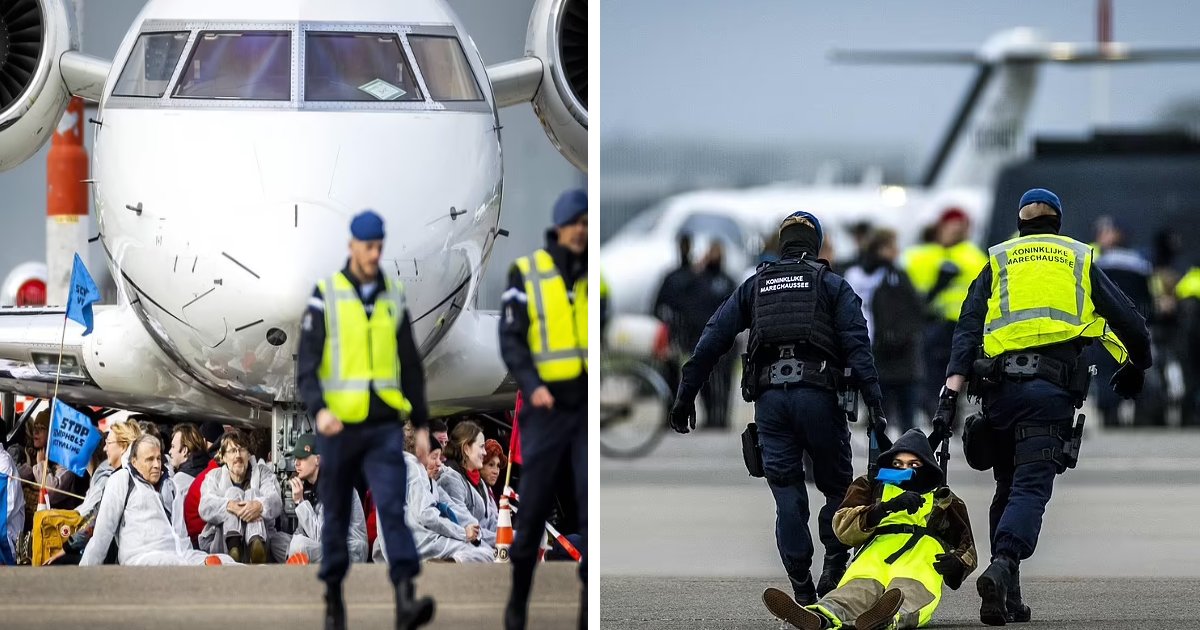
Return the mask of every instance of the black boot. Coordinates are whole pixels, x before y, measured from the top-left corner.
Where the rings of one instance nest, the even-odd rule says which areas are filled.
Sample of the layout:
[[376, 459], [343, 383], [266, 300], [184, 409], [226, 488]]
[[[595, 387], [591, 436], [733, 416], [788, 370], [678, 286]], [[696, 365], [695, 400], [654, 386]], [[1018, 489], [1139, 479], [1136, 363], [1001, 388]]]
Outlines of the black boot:
[[818, 597], [823, 597], [828, 593], [836, 588], [846, 571], [850, 553], [846, 552], [825, 556], [823, 566], [823, 570], [816, 586], [816, 593]]
[[807, 606], [815, 604], [818, 599], [816, 590], [810, 575], [805, 574], [802, 581], [796, 579], [795, 577], [789, 576], [789, 580], [792, 585], [796, 602], [802, 606]]
[[1029, 622], [1031, 618], [1031, 609], [1023, 603], [1021, 592], [1020, 582], [1019, 565], [1013, 568], [1012, 578], [1013, 578], [1007, 593], [1006, 603], [1007, 621], [1011, 623], [1020, 623]]
[[428, 623], [433, 618], [435, 607], [433, 599], [429, 597], [415, 598], [415, 590], [411, 580], [404, 580], [395, 586], [396, 600], [396, 630], [409, 630], [418, 628]]
[[325, 630], [345, 630], [346, 624], [344, 603], [342, 597], [341, 583], [328, 583], [325, 598], [326, 603], [325, 624]]
[[506, 630], [524, 630], [526, 626], [528, 598], [530, 593], [533, 574], [534, 564], [512, 560], [513, 569], [512, 582], [509, 600], [506, 607], [504, 621]]
[[1007, 621], [1007, 594], [1013, 582], [1013, 571], [1016, 565], [1016, 561], [1004, 555], [997, 555], [977, 581], [977, 590], [982, 599], [980, 611], [980, 620], [987, 625], [1004, 626]]

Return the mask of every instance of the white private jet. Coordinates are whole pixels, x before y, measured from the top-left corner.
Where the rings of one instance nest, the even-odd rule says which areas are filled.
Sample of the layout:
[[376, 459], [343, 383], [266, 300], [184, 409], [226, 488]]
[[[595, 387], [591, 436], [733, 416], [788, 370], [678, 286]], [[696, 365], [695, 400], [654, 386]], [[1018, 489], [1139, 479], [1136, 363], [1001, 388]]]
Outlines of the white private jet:
[[[281, 0], [150, 0], [134, 22], [111, 63], [77, 52], [77, 31], [63, 0], [0, 0], [0, 169], [30, 158], [48, 139], [72, 94], [99, 103], [91, 173], [101, 242], [120, 297], [116, 305], [95, 307], [95, 332], [85, 337], [77, 324], [67, 325], [59, 397], [69, 402], [272, 428], [276, 449], [284, 449], [301, 416], [294, 379], [299, 322], [315, 280], [339, 268], [346, 258], [349, 218], [367, 206], [383, 214], [389, 230], [381, 269], [404, 282], [418, 346], [424, 355], [431, 412], [437, 416], [510, 408], [515, 388], [498, 354], [497, 314], [473, 309], [479, 279], [498, 235], [503, 179], [498, 108], [530, 100], [553, 144], [579, 169], [587, 167], [587, 0], [538, 0], [531, 14], [525, 58], [486, 67], [463, 25], [444, 0], [345, 0], [340, 2]], [[54, 387], [64, 310], [0, 308], [0, 390], [48, 399]]]
[[[860, 185], [777, 185], [737, 190], [697, 191], [671, 197], [639, 215], [603, 245], [599, 262], [611, 290], [612, 307], [615, 312], [648, 313], [664, 276], [679, 263], [675, 244], [680, 233], [693, 234], [693, 259], [699, 259], [708, 243], [717, 238], [725, 244], [725, 271], [738, 280], [747, 276], [757, 263], [764, 236], [773, 232], [784, 216], [796, 210], [809, 210], [821, 218], [827, 239], [835, 238], [852, 224], [862, 221], [897, 230], [902, 246], [917, 241], [919, 230], [950, 208], [959, 208], [971, 217], [975, 236], [980, 235], [990, 216], [993, 187], [1001, 169], [1027, 155], [1026, 122], [1040, 64], [1048, 62], [1078, 64], [1147, 61], [1194, 61], [1200, 59], [1200, 49], [1166, 49], [1138, 50], [1120, 42], [1098, 45], [1047, 42], [1030, 28], [1016, 28], [995, 34], [977, 51], [880, 51], [834, 52], [834, 59], [870, 63], [948, 63], [977, 65], [977, 72], [921, 182], [916, 186]], [[847, 243], [834, 242], [835, 253], [841, 255], [852, 249]]]

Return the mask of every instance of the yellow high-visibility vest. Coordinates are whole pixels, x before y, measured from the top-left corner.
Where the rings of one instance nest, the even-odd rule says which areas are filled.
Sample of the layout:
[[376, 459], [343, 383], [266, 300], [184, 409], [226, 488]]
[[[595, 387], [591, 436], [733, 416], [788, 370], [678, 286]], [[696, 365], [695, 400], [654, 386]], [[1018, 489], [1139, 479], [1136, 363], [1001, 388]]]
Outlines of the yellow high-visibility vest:
[[324, 300], [326, 335], [322, 360], [318, 373], [327, 407], [342, 422], [355, 423], [364, 421], [368, 415], [371, 388], [387, 404], [398, 411], [403, 420], [411, 411], [411, 405], [400, 388], [400, 367], [396, 339], [397, 330], [403, 321], [405, 302], [402, 283], [385, 278], [374, 303], [372, 314], [368, 320], [365, 308], [352, 283], [340, 271], [331, 277], [320, 281], [317, 286]]
[[958, 267], [960, 273], [934, 299], [931, 304], [935, 311], [945, 320], [957, 322], [971, 283], [987, 263], [987, 256], [973, 243], [964, 241], [949, 248], [936, 243], [924, 244], [912, 248], [905, 253], [903, 264], [915, 289], [926, 294], [934, 287], [941, 267], [946, 261]]
[[989, 357], [1064, 342], [1080, 337], [1099, 339], [1114, 358], [1122, 363], [1129, 359], [1125, 347], [1095, 310], [1091, 295], [1091, 271], [1094, 250], [1084, 244], [1062, 235], [1038, 234], [1011, 239], [989, 248], [989, 264], [993, 277], [984, 328], [984, 352]]
[[529, 316], [528, 343], [538, 374], [543, 382], [561, 382], [579, 377], [587, 368], [588, 327], [587, 312], [587, 280], [586, 275], [575, 282], [573, 289], [570, 293], [549, 252], [539, 249], [530, 256], [518, 258], [514, 263], [523, 278]]
[[1176, 286], [1176, 297], [1179, 299], [1200, 298], [1200, 267], [1192, 267], [1180, 280]]

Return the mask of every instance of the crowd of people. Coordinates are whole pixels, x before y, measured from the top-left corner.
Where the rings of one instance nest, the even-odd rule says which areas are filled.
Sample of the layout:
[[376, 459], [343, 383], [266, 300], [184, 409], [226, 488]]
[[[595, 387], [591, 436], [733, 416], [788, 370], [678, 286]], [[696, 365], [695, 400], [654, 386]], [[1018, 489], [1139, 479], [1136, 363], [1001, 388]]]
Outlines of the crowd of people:
[[[9, 480], [4, 489], [7, 530], [0, 544], [0, 564], [30, 564], [32, 555], [34, 517], [39, 505], [69, 513], [72, 533], [44, 564], [201, 565], [282, 563], [305, 564], [321, 562], [324, 509], [317, 491], [322, 459], [313, 433], [299, 436], [289, 454], [296, 470], [281, 484], [270, 459], [266, 431], [237, 428], [215, 422], [160, 425], [141, 415], [108, 424], [85, 475], [77, 475], [47, 459], [49, 411], [35, 414], [0, 454], [0, 472]], [[431, 421], [432, 450], [422, 462], [415, 456], [411, 425], [406, 426], [406, 520], [412, 530], [421, 560], [473, 563], [494, 561], [500, 498], [504, 491], [500, 477], [509, 458], [499, 441], [485, 438], [483, 427], [471, 420], [458, 421], [450, 431], [443, 420]], [[362, 479], [355, 486], [348, 545], [352, 562], [386, 562], [384, 537], [375, 535], [379, 516], [372, 504], [370, 490]], [[290, 498], [294, 522], [283, 517]]]

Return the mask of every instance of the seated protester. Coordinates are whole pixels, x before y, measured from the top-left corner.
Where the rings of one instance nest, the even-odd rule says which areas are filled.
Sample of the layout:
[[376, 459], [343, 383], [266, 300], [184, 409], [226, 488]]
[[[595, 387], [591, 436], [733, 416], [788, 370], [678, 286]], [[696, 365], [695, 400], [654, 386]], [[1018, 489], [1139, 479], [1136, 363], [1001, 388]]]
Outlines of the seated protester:
[[489, 438], [485, 443], [484, 465], [481, 474], [482, 479], [492, 500], [498, 504], [500, 495], [504, 492], [504, 488], [498, 488], [500, 473], [507, 465], [507, 458], [499, 442]]
[[3, 496], [0, 507], [4, 512], [6, 526], [4, 531], [0, 533], [0, 565], [7, 565], [11, 566], [16, 564], [16, 552], [23, 528], [25, 519], [24, 498], [16, 466], [10, 454], [4, 450], [0, 450], [0, 475], [3, 475], [3, 485], [0, 485], [0, 492]]
[[927, 626], [940, 601], [943, 583], [955, 590], [976, 567], [976, 552], [965, 504], [945, 486], [945, 478], [926, 436], [918, 429], [911, 429], [876, 460], [880, 469], [874, 482], [865, 475], [854, 480], [833, 520], [834, 532], [843, 543], [860, 548], [837, 587], [811, 606], [801, 607], [789, 595], [776, 589], [767, 589], [762, 598], [768, 609], [778, 618], [806, 630], [836, 628], [853, 623], [858, 630], [901, 629]]
[[207, 524], [199, 514], [200, 491], [203, 485], [203, 481], [210, 472], [220, 466], [218, 455], [221, 443], [226, 433], [223, 425], [214, 421], [207, 421], [201, 424], [200, 431], [208, 448], [208, 455], [210, 459], [207, 466], [195, 476], [184, 499], [183, 508], [183, 519], [187, 534], [195, 548], [199, 546], [199, 536]]
[[175, 483], [176, 496], [172, 511], [173, 525], [181, 535], [188, 535], [184, 515], [184, 502], [189, 490], [197, 475], [201, 474], [208, 466], [211, 460], [209, 455], [206, 441], [194, 424], [182, 423], [174, 427], [172, 431], [169, 455], [170, 463], [175, 472], [170, 479]]
[[214, 556], [192, 549], [188, 541], [178, 536], [172, 527], [169, 512], [173, 495], [172, 483], [164, 477], [161, 444], [157, 438], [144, 434], [134, 441], [125, 457], [124, 465], [109, 478], [100, 505], [93, 536], [84, 550], [80, 566], [102, 565], [112, 542], [116, 539], [118, 564], [132, 566], [150, 566], [232, 564], [234, 560], [228, 556]]
[[[477, 521], [462, 509], [454, 510], [444, 503], [440, 507], [427, 473], [427, 464], [419, 461], [414, 453], [415, 448], [411, 424], [405, 424], [405, 458], [407, 477], [405, 517], [422, 560], [451, 560], [461, 563], [494, 561], [494, 551], [491, 546], [482, 543], [481, 529]], [[386, 550], [381, 537], [377, 541], [372, 557], [380, 563], [386, 556]], [[429, 452], [429, 460], [435, 462], [440, 460], [440, 448]], [[436, 448], [436, 440], [431, 446]]]
[[206, 523], [198, 539], [200, 549], [213, 553], [227, 553], [238, 561], [264, 565], [270, 556], [280, 563], [285, 559], [289, 538], [287, 534], [275, 531], [274, 521], [283, 511], [282, 497], [271, 467], [250, 455], [248, 438], [245, 433], [238, 431], [224, 435], [219, 454], [221, 465], [208, 473], [201, 485], [198, 514]]
[[[288, 564], [307, 564], [311, 562], [319, 562], [322, 558], [322, 541], [321, 536], [324, 518], [324, 509], [318, 498], [317, 487], [321, 459], [316, 446], [316, 435], [306, 433], [297, 439], [292, 455], [295, 460], [296, 474], [288, 482], [296, 508], [297, 528], [290, 541], [287, 552]], [[365, 513], [357, 492], [352, 492], [352, 501], [348, 541], [348, 551], [351, 562], [367, 562], [367, 535]]]
[[445, 421], [440, 418], [434, 418], [429, 420], [429, 430], [431, 438], [431, 449], [436, 448], [440, 450], [444, 448], [448, 441], [448, 429]]
[[480, 427], [472, 421], [464, 421], [457, 424], [451, 432], [445, 450], [446, 464], [441, 472], [437, 483], [445, 492], [452, 503], [465, 509], [480, 526], [484, 543], [494, 547], [498, 516], [498, 506], [489, 496], [480, 476], [483, 467], [485, 438]]
[[[48, 560], [48, 564], [78, 564], [82, 556], [83, 550], [92, 538], [101, 500], [104, 494], [107, 483], [115, 471], [123, 466], [123, 457], [135, 441], [143, 435], [137, 422], [126, 422], [111, 424], [102, 444], [104, 459], [95, 469], [91, 476], [91, 483], [83, 501], [75, 510], [85, 519], [72, 537], [65, 542], [63, 549]], [[110, 562], [115, 562], [115, 556], [111, 557], [106, 556]]]

